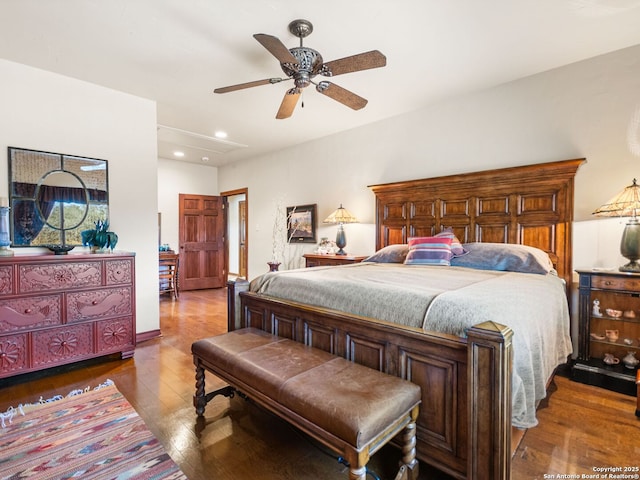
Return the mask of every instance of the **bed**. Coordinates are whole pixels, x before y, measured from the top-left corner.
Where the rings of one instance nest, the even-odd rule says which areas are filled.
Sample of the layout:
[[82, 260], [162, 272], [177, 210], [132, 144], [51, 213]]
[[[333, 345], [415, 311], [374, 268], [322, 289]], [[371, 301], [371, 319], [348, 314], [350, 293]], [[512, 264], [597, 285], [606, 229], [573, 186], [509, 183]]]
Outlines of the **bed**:
[[[547, 381], [570, 352], [567, 294], [571, 281], [571, 229], [574, 176], [583, 159], [371, 186], [376, 198], [376, 256], [363, 264], [309, 269], [264, 275], [252, 281], [229, 282], [229, 330], [252, 326], [320, 348], [421, 385], [423, 398], [417, 431], [417, 458], [457, 478], [510, 479], [511, 428], [535, 426], [535, 405], [544, 395]], [[522, 255], [530, 251], [540, 258], [541, 272], [521, 271], [498, 258], [502, 249]], [[483, 261], [494, 259], [501, 267], [494, 271], [474, 264], [484, 250]], [[496, 291], [503, 292], [503, 305], [495, 301]], [[357, 307], [354, 299], [362, 294], [366, 300]], [[465, 255], [452, 253], [458, 247], [469, 252]], [[366, 284], [374, 290], [359, 294]], [[438, 256], [448, 257], [448, 264]]]

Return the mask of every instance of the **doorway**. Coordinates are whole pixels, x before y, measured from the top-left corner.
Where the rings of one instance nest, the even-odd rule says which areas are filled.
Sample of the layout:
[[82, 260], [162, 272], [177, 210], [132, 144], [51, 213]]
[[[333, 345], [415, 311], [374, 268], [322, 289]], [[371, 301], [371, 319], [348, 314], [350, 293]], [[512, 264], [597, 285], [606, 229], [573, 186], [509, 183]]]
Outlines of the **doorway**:
[[234, 190], [220, 193], [224, 200], [227, 208], [226, 245], [228, 260], [228, 268], [229, 276], [248, 278], [248, 188]]
[[226, 271], [225, 228], [226, 222], [225, 217], [224, 198], [220, 196], [214, 196], [179, 194], [179, 239], [180, 251], [179, 284], [181, 290], [220, 288], [226, 285]]

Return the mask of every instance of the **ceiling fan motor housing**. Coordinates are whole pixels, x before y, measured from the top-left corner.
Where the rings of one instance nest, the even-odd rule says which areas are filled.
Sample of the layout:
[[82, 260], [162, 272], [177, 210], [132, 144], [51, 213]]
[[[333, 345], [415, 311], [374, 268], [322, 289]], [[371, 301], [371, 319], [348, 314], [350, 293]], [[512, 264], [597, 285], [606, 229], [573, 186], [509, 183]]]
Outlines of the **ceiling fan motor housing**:
[[323, 59], [319, 52], [313, 49], [305, 47], [297, 47], [288, 49], [294, 57], [298, 60], [298, 64], [286, 63], [281, 63], [281, 68], [286, 75], [294, 79], [295, 83], [298, 88], [303, 88], [309, 85], [311, 78], [322, 72], [323, 63]]

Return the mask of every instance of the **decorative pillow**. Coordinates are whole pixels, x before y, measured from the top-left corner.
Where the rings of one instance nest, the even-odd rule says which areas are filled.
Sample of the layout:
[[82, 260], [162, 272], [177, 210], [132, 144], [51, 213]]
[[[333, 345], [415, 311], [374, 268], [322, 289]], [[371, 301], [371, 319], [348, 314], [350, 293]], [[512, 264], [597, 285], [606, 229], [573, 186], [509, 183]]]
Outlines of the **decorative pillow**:
[[444, 238], [451, 238], [452, 242], [451, 243], [451, 250], [454, 257], [464, 255], [468, 252], [463, 247], [461, 243], [454, 233], [452, 227], [448, 227], [444, 229], [440, 233], [436, 234], [435, 237]]
[[406, 244], [395, 244], [384, 247], [363, 261], [365, 262], [386, 263], [402, 263], [404, 262], [409, 250], [409, 246]]
[[555, 272], [552, 262], [546, 252], [534, 247], [516, 244], [490, 243], [467, 243], [463, 245], [469, 254], [460, 257], [456, 257], [451, 260], [451, 265], [478, 269], [521, 272], [526, 273], [546, 274]]
[[451, 251], [451, 245], [452, 241], [450, 238], [432, 237], [415, 237], [408, 240], [409, 251], [404, 262], [407, 265], [440, 265], [449, 266], [453, 255]]

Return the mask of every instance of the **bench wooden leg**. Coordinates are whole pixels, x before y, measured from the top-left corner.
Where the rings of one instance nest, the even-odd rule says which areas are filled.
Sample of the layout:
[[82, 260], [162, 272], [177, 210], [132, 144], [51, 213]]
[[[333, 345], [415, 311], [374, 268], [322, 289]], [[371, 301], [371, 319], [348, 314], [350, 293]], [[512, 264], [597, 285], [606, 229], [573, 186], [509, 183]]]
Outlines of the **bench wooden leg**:
[[196, 369], [196, 373], [195, 377], [196, 381], [196, 392], [193, 398], [193, 403], [196, 410], [196, 414], [203, 417], [206, 405], [211, 399], [217, 395], [222, 395], [231, 398], [235, 395], [236, 390], [231, 386], [227, 386], [206, 394], [205, 393], [205, 369], [200, 364], [198, 360], [195, 360]]
[[402, 436], [403, 441], [402, 446], [402, 454], [401, 467], [395, 480], [417, 480], [419, 471], [419, 464], [416, 458], [416, 427], [415, 418], [417, 418], [417, 406], [414, 412], [412, 414], [414, 420], [405, 427]]
[[205, 393], [205, 371], [203, 367], [196, 362], [196, 373], [195, 377], [196, 381], [196, 392], [193, 399], [194, 405], [198, 416], [203, 416], [206, 404]]
[[363, 467], [354, 468], [350, 468], [349, 475], [349, 480], [366, 480], [366, 466], [361, 466]]

